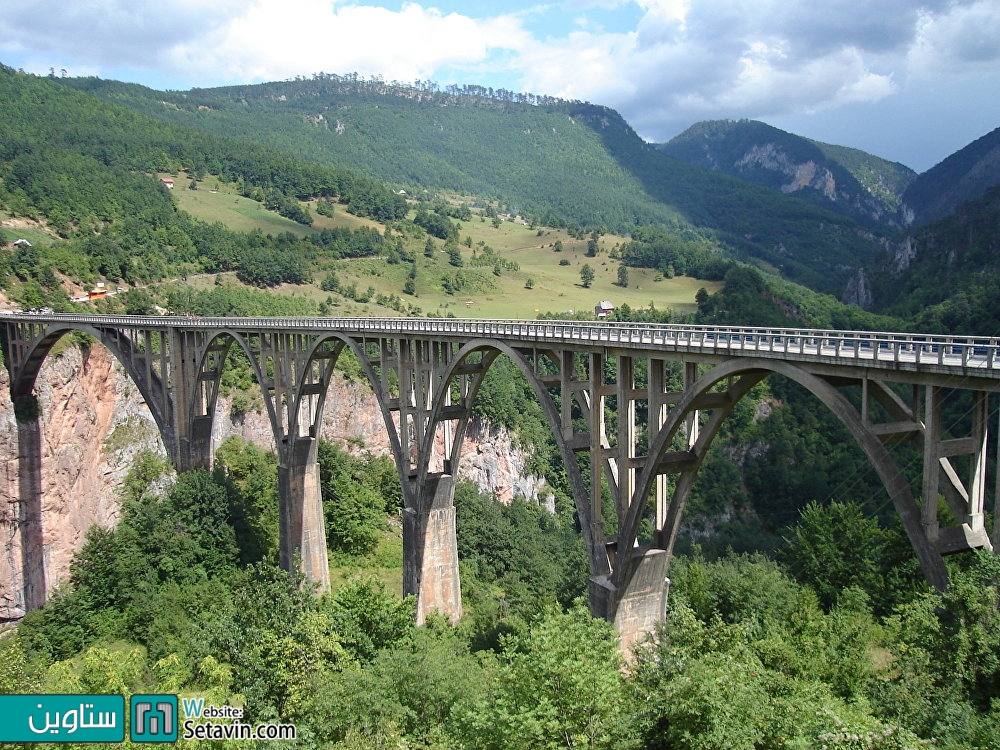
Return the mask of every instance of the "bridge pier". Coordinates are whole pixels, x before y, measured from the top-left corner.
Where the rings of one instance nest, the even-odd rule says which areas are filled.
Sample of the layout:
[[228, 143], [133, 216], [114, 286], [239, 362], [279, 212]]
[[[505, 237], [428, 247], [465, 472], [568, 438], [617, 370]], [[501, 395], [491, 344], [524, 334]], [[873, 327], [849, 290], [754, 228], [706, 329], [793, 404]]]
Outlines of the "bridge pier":
[[414, 594], [417, 598], [417, 624], [423, 624], [428, 614], [436, 611], [452, 622], [458, 621], [462, 614], [456, 528], [456, 513], [454, 505], [455, 477], [449, 474], [435, 473], [426, 476], [423, 483], [423, 494], [417, 507], [407, 507], [403, 512], [404, 566], [404, 595]]
[[[992, 540], [986, 533], [987, 395], [1000, 392], [1000, 339], [789, 329], [753, 329], [571, 321], [478, 321], [437, 319], [225, 318], [204, 319], [130, 316], [14, 314], [0, 320], [3, 363], [10, 371], [10, 397], [17, 409], [21, 481], [17, 523], [22, 541], [25, 603], [29, 609], [45, 599], [41, 524], [41, 433], [33, 391], [39, 369], [57, 341], [71, 330], [91, 335], [115, 354], [143, 395], [178, 470], [211, 463], [211, 425], [227, 354], [232, 345], [241, 347], [260, 386], [279, 452], [281, 565], [298, 565], [321, 590], [329, 586], [317, 452], [324, 401], [338, 356], [346, 347], [356, 356], [377, 395], [405, 495], [404, 591], [418, 596], [418, 620], [435, 610], [457, 620], [461, 609], [453, 496], [457, 449], [483, 379], [498, 355], [510, 357], [533, 388], [558, 445], [588, 549], [593, 613], [616, 624], [626, 645], [642, 638], [664, 614], [667, 565], [688, 494], [714, 437], [736, 404], [760, 381], [776, 373], [800, 384], [831, 409], [869, 459], [899, 514], [929, 583], [942, 590], [948, 582], [942, 555], [973, 547], [1000, 550], [1000, 490], [996, 491]], [[942, 422], [941, 405], [952, 390], [972, 394], [971, 428], [962, 436]], [[908, 440], [922, 456], [923, 474], [911, 483], [888, 449]], [[647, 521], [654, 522], [651, 547], [634, 546]], [[648, 415], [648, 435], [640, 440], [640, 416]], [[616, 532], [616, 541], [604, 536], [606, 515]], [[604, 415], [616, 415], [613, 433]], [[950, 512], [937, 516], [942, 498]]]
[[27, 611], [41, 608], [46, 601], [47, 593], [42, 515], [42, 434], [39, 403], [35, 396], [26, 396], [14, 403], [18, 437], [18, 470], [19, 474], [17, 516], [14, 522], [19, 530], [21, 561], [21, 602], [15, 601], [15, 606]]
[[588, 582], [588, 590], [591, 615], [611, 622], [618, 632], [621, 652], [627, 654], [648, 636], [653, 634], [657, 624], [663, 620], [665, 615], [670, 581], [667, 575], [670, 554], [665, 550], [651, 547], [634, 548], [628, 561], [624, 563], [628, 569], [619, 573], [625, 579], [623, 585], [615, 586], [612, 575], [592, 576]]
[[279, 558], [281, 567], [290, 571], [299, 566], [308, 584], [315, 584], [321, 593], [329, 590], [330, 583], [319, 469], [317, 457], [318, 443], [314, 437], [290, 437], [280, 451], [281, 458], [278, 470], [279, 492]]

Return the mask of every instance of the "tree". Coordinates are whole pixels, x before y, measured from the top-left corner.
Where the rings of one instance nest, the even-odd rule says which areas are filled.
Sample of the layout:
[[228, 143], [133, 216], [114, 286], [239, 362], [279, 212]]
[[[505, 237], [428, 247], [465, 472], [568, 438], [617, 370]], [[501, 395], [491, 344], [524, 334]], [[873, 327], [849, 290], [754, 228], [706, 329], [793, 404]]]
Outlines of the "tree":
[[623, 264], [619, 266], [617, 273], [617, 285], [623, 288], [627, 288], [629, 280], [628, 275], [628, 268]]
[[533, 625], [529, 633], [504, 639], [501, 654], [487, 661], [489, 693], [465, 709], [459, 723], [468, 747], [492, 748], [619, 747], [623, 701], [621, 663], [615, 631], [608, 623], [591, 617], [585, 609], [575, 608], [569, 612], [550, 614]]
[[833, 606], [839, 593], [847, 587], [856, 586], [866, 591], [881, 592], [883, 583], [883, 574], [881, 562], [885, 536], [876, 519], [865, 516], [857, 503], [833, 502], [825, 506], [813, 501], [801, 511], [799, 522], [788, 531], [784, 559], [799, 580], [812, 586], [826, 608]]
[[588, 240], [587, 244], [586, 257], [596, 257], [598, 253], [598, 244], [596, 239], [592, 238]]
[[581, 269], [580, 274], [581, 281], [584, 288], [589, 288], [594, 280], [595, 278], [595, 273], [593, 269], [589, 264], [585, 264]]

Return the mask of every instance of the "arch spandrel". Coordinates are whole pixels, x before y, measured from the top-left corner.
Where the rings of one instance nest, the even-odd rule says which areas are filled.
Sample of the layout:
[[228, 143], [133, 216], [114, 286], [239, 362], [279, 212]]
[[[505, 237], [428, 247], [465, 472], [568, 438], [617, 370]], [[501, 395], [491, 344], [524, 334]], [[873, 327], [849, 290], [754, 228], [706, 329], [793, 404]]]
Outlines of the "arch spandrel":
[[[456, 417], [447, 415], [445, 393], [450, 387], [468, 359], [476, 352], [493, 352], [474, 382], [474, 389], [468, 395], [473, 399], [490, 367], [502, 356], [506, 356], [524, 376], [534, 392], [553, 435], [566, 471], [587, 550], [592, 575], [602, 575], [608, 573], [608, 560], [605, 550], [605, 541], [592, 522], [589, 494], [573, 450], [564, 433], [563, 416], [548, 390], [551, 384], [543, 381], [523, 350], [513, 347], [500, 339], [475, 339], [464, 344], [442, 374], [433, 400], [434, 404], [421, 452], [421, 476], [426, 474], [437, 426], [443, 422]], [[532, 354], [546, 356], [558, 367], [564, 366], [559, 352], [551, 349], [536, 349]], [[460, 427], [455, 433], [462, 436], [466, 430], [470, 413], [467, 409], [459, 415]], [[566, 392], [562, 398], [570, 398]], [[456, 452], [460, 443], [456, 440]]]
[[641, 519], [657, 473], [657, 467], [667, 453], [671, 442], [690, 414], [698, 410], [698, 405], [717, 384], [727, 379], [740, 378], [732, 396], [739, 396], [728, 405], [713, 406], [714, 414], [701, 429], [693, 462], [680, 473], [662, 532], [664, 547], [670, 554], [687, 497], [706, 451], [734, 404], [757, 383], [772, 374], [780, 374], [798, 383], [820, 400], [846, 428], [872, 464], [899, 515], [928, 582], [940, 590], [947, 585], [947, 574], [942, 560], [924, 535], [917, 506], [912, 490], [880, 438], [864, 421], [861, 414], [839, 390], [824, 379], [792, 363], [769, 360], [734, 359], [715, 366], [694, 383], [670, 412], [666, 423], [650, 446], [650, 457], [637, 482], [636, 493], [621, 533], [622, 547], [627, 549], [634, 544]]
[[11, 399], [16, 402], [19, 398], [31, 396], [40, 371], [55, 345], [63, 336], [75, 332], [87, 334], [113, 354], [143, 398], [159, 430], [163, 444], [171, 456], [175, 441], [173, 431], [173, 398], [162, 374], [153, 367], [140, 369], [137, 354], [138, 350], [128, 336], [122, 335], [121, 329], [103, 329], [84, 323], [66, 323], [46, 325], [44, 333], [34, 339], [18, 363], [8, 363], [9, 368], [14, 364], [10, 385]]

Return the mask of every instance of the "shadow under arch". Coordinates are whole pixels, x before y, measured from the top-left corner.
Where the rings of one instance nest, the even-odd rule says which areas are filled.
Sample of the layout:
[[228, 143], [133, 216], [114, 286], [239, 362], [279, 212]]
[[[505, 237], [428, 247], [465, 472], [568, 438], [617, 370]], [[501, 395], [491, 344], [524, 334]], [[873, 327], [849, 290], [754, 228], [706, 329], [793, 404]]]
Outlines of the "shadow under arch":
[[[177, 446], [172, 428], [172, 400], [157, 373], [137, 366], [136, 348], [128, 337], [83, 323], [49, 325], [28, 347], [16, 369], [10, 370], [10, 398], [14, 405], [18, 448], [18, 471], [17, 526], [21, 550], [21, 590], [15, 594], [24, 610], [28, 611], [44, 607], [48, 594], [47, 573], [45, 567], [42, 469], [43, 441], [41, 411], [34, 393], [38, 378], [54, 347], [63, 337], [74, 332], [85, 333], [112, 354], [137, 389], [155, 423], [161, 444], [169, 457]], [[5, 357], [8, 368], [12, 368], [10, 360]]]
[[172, 428], [172, 399], [160, 376], [155, 372], [139, 368], [136, 362], [136, 348], [128, 337], [120, 334], [114, 329], [104, 330], [85, 323], [50, 324], [43, 336], [35, 340], [25, 354], [16, 373], [12, 373], [10, 388], [11, 399], [16, 405], [19, 401], [32, 396], [36, 381], [43, 365], [55, 344], [64, 336], [75, 331], [89, 335], [111, 352], [122, 366], [129, 378], [137, 387], [153, 417], [168, 455], [174, 455], [176, 443]]
[[[743, 359], [725, 362], [712, 368], [687, 389], [650, 445], [649, 458], [637, 481], [635, 495], [621, 530], [622, 549], [629, 549], [634, 545], [646, 504], [656, 477], [656, 468], [669, 449], [679, 430], [706, 399], [716, 385], [725, 380], [731, 381], [723, 398], [712, 401], [709, 407], [702, 405], [701, 410], [713, 409], [712, 417], [700, 429], [696, 442], [690, 446], [691, 460], [681, 471], [661, 529], [661, 544], [670, 557], [688, 494], [709, 446], [734, 406], [756, 384], [772, 374], [780, 374], [799, 384], [819, 399], [840, 420], [870, 461], [901, 519], [927, 582], [939, 591], [947, 587], [947, 572], [942, 559], [924, 535], [912, 489], [878, 436], [865, 425], [861, 415], [849, 400], [829, 382], [791, 363], [777, 360]], [[614, 572], [622, 584], [628, 575], [627, 565]]]
[[[451, 419], [459, 418], [450, 458], [451, 466], [458, 466], [458, 453], [471, 416], [471, 407], [488, 371], [501, 355], [505, 356], [517, 367], [531, 387], [542, 409], [566, 470], [586, 547], [592, 577], [609, 573], [608, 559], [603, 540], [595, 537], [595, 530], [590, 520], [589, 496], [574, 452], [564, 437], [560, 411], [548, 389], [524, 354], [515, 348], [497, 339], [476, 339], [462, 346], [437, 384], [432, 401], [434, 406], [430, 414], [428, 427], [420, 453], [420, 477], [426, 476], [438, 426]], [[446, 398], [457, 376], [464, 374], [465, 363], [477, 352], [483, 352], [483, 359], [459, 410], [445, 411], [451, 408]], [[539, 351], [549, 357], [558, 368], [559, 357], [549, 352]]]

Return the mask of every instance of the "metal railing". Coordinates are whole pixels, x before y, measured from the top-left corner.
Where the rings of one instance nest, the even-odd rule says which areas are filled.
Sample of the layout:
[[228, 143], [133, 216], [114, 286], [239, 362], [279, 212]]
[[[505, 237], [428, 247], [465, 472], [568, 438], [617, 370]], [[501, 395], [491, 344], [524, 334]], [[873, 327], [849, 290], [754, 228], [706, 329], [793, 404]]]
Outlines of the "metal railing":
[[622, 322], [432, 318], [269, 317], [242, 318], [209, 318], [158, 316], [43, 314], [16, 313], [0, 315], [0, 322], [11, 321], [52, 324], [84, 324], [99, 327], [158, 329], [170, 328], [187, 329], [204, 328], [241, 331], [335, 331], [349, 334], [400, 335], [449, 338], [496, 338], [512, 343], [543, 342], [722, 355], [819, 360], [840, 363], [885, 367], [902, 366], [910, 368], [928, 365], [965, 371], [972, 370], [979, 376], [1000, 378], [1000, 339], [987, 337], [940, 336], [905, 333], [784, 328], [754, 328], [676, 324], [642, 324]]

